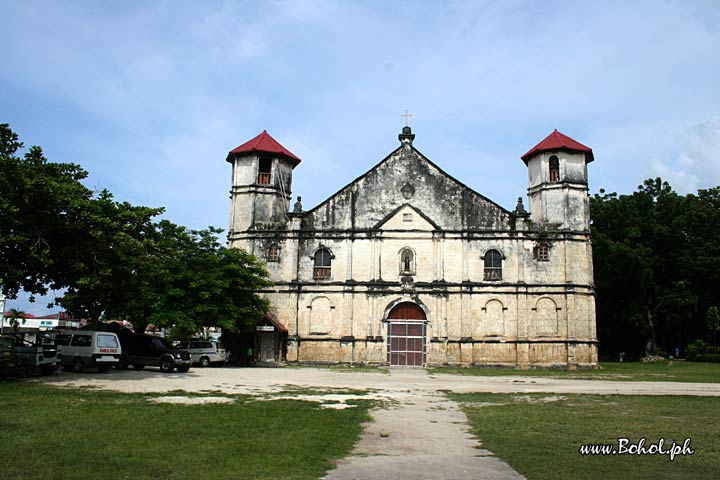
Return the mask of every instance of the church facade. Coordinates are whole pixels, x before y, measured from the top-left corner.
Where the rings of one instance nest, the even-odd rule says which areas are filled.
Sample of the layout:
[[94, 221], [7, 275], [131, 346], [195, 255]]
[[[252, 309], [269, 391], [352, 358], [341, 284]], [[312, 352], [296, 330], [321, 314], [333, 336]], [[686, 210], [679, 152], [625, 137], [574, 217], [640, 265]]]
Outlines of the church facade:
[[272, 362], [384, 364], [406, 366], [432, 366], [439, 365], [580, 368], [597, 367], [597, 344], [586, 165], [594, 160], [592, 150], [556, 130], [521, 157], [528, 169], [529, 212], [521, 202], [510, 212], [452, 177], [416, 150], [411, 127], [403, 127], [399, 147], [368, 171], [313, 209], [303, 211], [299, 198], [291, 210], [292, 175], [301, 160], [265, 132], [231, 151], [226, 159], [232, 166], [231, 212], [229, 246], [244, 249], [265, 263], [275, 285], [263, 293], [271, 303], [270, 313], [257, 327], [256, 355], [260, 361]]

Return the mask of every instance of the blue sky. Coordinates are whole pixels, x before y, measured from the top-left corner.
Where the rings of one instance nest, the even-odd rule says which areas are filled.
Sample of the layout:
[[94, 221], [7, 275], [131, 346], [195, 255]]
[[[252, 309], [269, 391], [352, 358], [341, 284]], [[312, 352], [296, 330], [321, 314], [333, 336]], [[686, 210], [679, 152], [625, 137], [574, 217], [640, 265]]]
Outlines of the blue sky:
[[[590, 188], [630, 193], [647, 177], [661, 176], [682, 193], [720, 185], [720, 7], [719, 1], [362, 1], [304, 0], [274, 1], [0, 1], [0, 40], [4, 46], [0, 80], [0, 122], [8, 122], [27, 145], [40, 144], [51, 161], [80, 163], [90, 174], [87, 186], [112, 190], [116, 197], [134, 204], [165, 207], [167, 219], [193, 228], [228, 227], [230, 176], [227, 152], [265, 129], [304, 161], [294, 171], [293, 195], [302, 195], [304, 208], [310, 209], [382, 159], [397, 146], [405, 109], [409, 110], [417, 148], [448, 173], [510, 210], [526, 192], [527, 174], [520, 157], [555, 128], [594, 149], [596, 161], [590, 165]], [[20, 299], [7, 306], [43, 314], [45, 301], [32, 305]]]

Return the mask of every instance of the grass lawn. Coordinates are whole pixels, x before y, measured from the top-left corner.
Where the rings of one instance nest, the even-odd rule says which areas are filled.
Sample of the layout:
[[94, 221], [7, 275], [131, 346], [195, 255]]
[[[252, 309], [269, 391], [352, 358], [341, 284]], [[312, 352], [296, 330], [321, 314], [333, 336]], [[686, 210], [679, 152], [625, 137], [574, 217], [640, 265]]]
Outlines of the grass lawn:
[[682, 361], [665, 361], [654, 363], [628, 362], [623, 363], [603, 362], [598, 370], [577, 370], [573, 371], [561, 370], [528, 370], [477, 368], [447, 368], [441, 367], [429, 369], [430, 374], [454, 374], [488, 376], [517, 376], [546, 377], [589, 380], [640, 381], [664, 381], [685, 382], [720, 383], [720, 364]]
[[[507, 462], [530, 480], [567, 478], [595, 480], [600, 479], [709, 479], [720, 478], [720, 399], [713, 397], [588, 395], [513, 394], [450, 394], [451, 398], [461, 403], [476, 436], [482, 441], [482, 445]], [[646, 447], [664, 437], [666, 450], [674, 441], [681, 445], [689, 437], [694, 455], [678, 456], [671, 462], [668, 455], [612, 455], [580, 456], [579, 449], [582, 444], [611, 444], [617, 448], [619, 438], [626, 438], [635, 443], [646, 437]]]
[[126, 479], [317, 479], [333, 466], [333, 461], [348, 454], [361, 432], [361, 423], [369, 419], [368, 410], [373, 404], [368, 401], [351, 401], [356, 407], [343, 410], [323, 409], [316, 403], [291, 400], [258, 401], [250, 397], [234, 396], [235, 403], [198, 405], [160, 404], [150, 402], [157, 394], [130, 394], [79, 389], [61, 389], [24, 381], [0, 381], [0, 443], [2, 450], [0, 461], [0, 479], [94, 479], [99, 478]]

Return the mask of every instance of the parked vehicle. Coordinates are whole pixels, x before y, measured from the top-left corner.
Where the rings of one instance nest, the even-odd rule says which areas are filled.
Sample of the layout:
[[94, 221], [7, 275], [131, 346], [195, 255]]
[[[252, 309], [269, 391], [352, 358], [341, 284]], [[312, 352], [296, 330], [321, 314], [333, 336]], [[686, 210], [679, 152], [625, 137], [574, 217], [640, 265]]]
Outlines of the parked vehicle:
[[172, 346], [170, 342], [163, 338], [144, 334], [120, 334], [119, 337], [123, 352], [121, 356], [118, 368], [125, 369], [130, 365], [139, 371], [146, 366], [158, 366], [164, 373], [171, 373], [175, 368], [179, 372], [185, 373], [190, 369], [192, 358], [190, 353]]
[[13, 352], [14, 344], [14, 339], [10, 337], [4, 336], [0, 336], [0, 367], [14, 367], [14, 356]]
[[197, 364], [201, 367], [207, 367], [212, 363], [227, 363], [227, 355], [224, 346], [220, 341], [214, 340], [192, 340], [190, 341], [183, 341], [178, 343], [177, 348], [188, 351], [192, 354], [192, 363]]
[[52, 339], [40, 331], [7, 332], [0, 337], [0, 375], [32, 375], [37, 374], [50, 375], [56, 371], [59, 365], [59, 360], [57, 356], [57, 350]]
[[58, 355], [63, 369], [78, 372], [82, 372], [87, 369], [94, 368], [103, 373], [119, 363], [122, 350], [117, 334], [111, 332], [80, 330], [75, 331], [69, 330], [63, 330], [58, 332], [55, 338], [55, 342], [58, 348]]

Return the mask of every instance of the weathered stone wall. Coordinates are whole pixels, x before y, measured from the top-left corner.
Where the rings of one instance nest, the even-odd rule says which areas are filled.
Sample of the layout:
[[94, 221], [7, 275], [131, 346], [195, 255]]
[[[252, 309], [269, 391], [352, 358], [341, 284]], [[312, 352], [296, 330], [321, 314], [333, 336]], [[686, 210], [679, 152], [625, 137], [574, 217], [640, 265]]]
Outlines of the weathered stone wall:
[[271, 175], [269, 184], [258, 184], [258, 171], [260, 159], [259, 155], [242, 155], [232, 159], [233, 168], [232, 173], [233, 184], [231, 191], [230, 227], [232, 232], [241, 232], [259, 227], [271, 226], [275, 228], [285, 222], [291, 196], [292, 174], [292, 165], [290, 161], [279, 157], [268, 157], [271, 162]]
[[316, 232], [342, 230], [373, 230], [379, 227], [403, 205], [409, 204], [437, 223], [440, 229], [453, 231], [482, 229], [499, 230], [509, 228], [510, 215], [504, 209], [478, 194], [446, 174], [416, 151], [411, 154], [404, 154], [397, 150], [367, 173], [306, 214], [303, 219], [303, 229], [312, 230]]
[[[591, 367], [597, 364], [594, 298], [587, 212], [586, 166], [582, 155], [561, 154], [561, 178], [578, 185], [548, 185], [547, 170], [548, 155], [542, 154], [529, 160], [531, 217], [509, 212], [448, 176], [416, 151], [400, 148], [368, 172], [311, 211], [286, 216], [282, 222], [267, 226], [256, 220], [253, 228], [236, 228], [230, 235], [230, 245], [246, 249], [263, 261], [272, 243], [280, 246], [280, 261], [266, 264], [276, 285], [265, 292], [271, 303], [271, 314], [288, 328], [287, 361], [332, 363], [349, 362], [381, 364], [387, 362], [387, 317], [393, 305], [407, 300], [421, 306], [427, 320], [426, 341], [427, 365], [482, 365], [532, 367]], [[236, 210], [245, 206], [264, 216], [276, 215], [257, 206], [258, 192], [233, 195], [234, 223], [242, 227]], [[332, 253], [331, 277], [327, 279], [314, 280], [314, 253], [324, 247]], [[502, 255], [502, 277], [496, 280], [485, 279], [485, 257], [490, 249]], [[404, 271], [400, 252], [408, 248], [414, 255], [410, 274]], [[550, 248], [547, 260], [538, 258], [537, 250], [541, 242]], [[233, 177], [238, 183], [253, 177], [237, 170]]]
[[[423, 306], [427, 313], [428, 364], [475, 364], [502, 365], [518, 363], [516, 348], [518, 342], [541, 342], [542, 348], [530, 349], [527, 364], [533, 365], [559, 366], [573, 362], [568, 357], [567, 342], [590, 345], [594, 342], [591, 291], [583, 294], [537, 293], [529, 294], [516, 287], [508, 287], [492, 292], [480, 291], [472, 293], [463, 292], [459, 285], [449, 293], [420, 293], [415, 296], [389, 286], [383, 293], [368, 294], [368, 288], [359, 287], [351, 293], [347, 287], [339, 288], [325, 285], [314, 288], [308, 287], [299, 295], [280, 291], [267, 294], [273, 305], [272, 313], [288, 327], [290, 335], [300, 338], [300, 361], [329, 362], [386, 362], [386, 346], [384, 341], [375, 342], [377, 337], [387, 338], [387, 323], [383, 321], [391, 305], [400, 301], [409, 300]], [[328, 352], [339, 353], [343, 343], [346, 347], [342, 360]], [[368, 340], [373, 348], [366, 352]], [[591, 361], [574, 360], [586, 364]]]
[[[589, 207], [587, 181], [587, 168], [585, 154], [564, 152], [540, 153], [528, 161], [530, 209], [531, 217], [536, 224], [551, 224], [557, 229], [585, 232], [589, 231]], [[559, 157], [559, 177], [558, 181], [551, 181], [549, 174], [549, 160], [553, 156]]]

